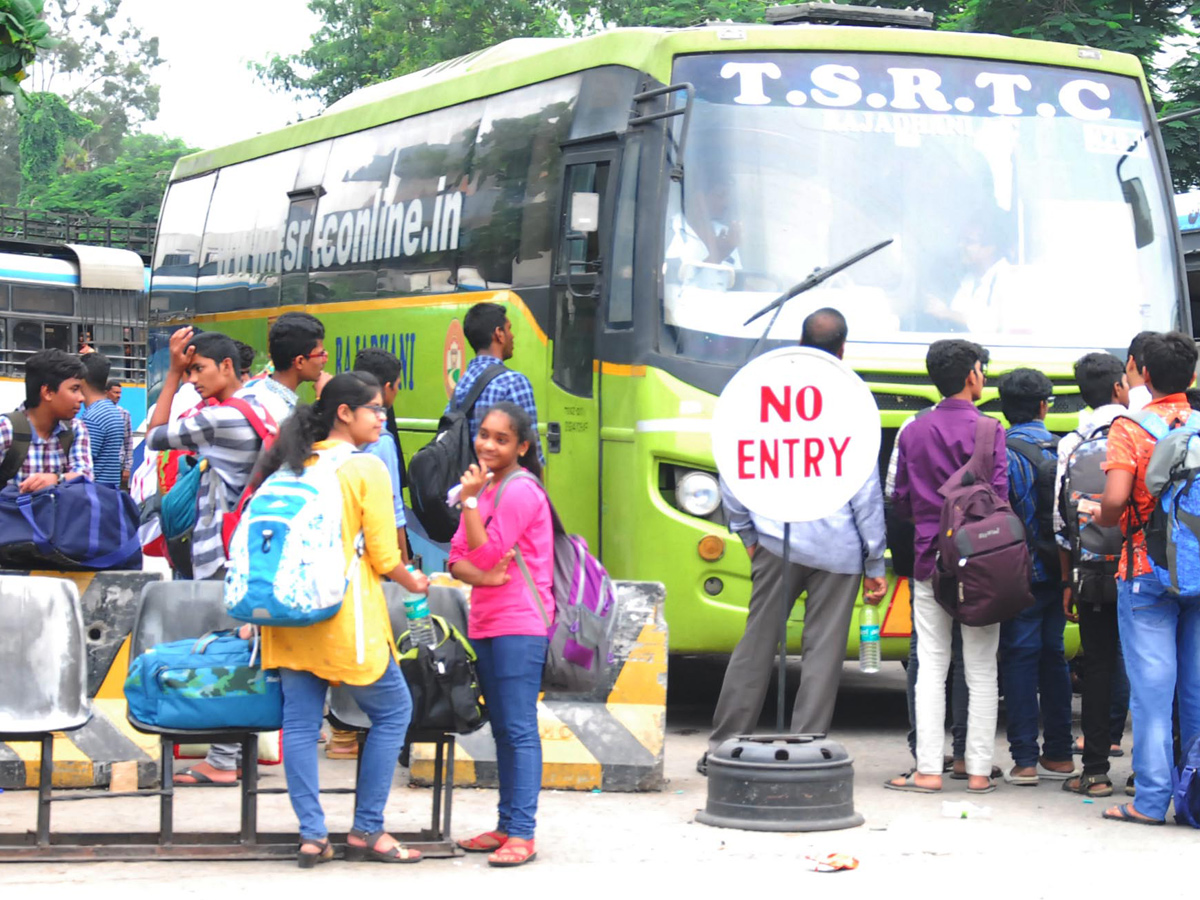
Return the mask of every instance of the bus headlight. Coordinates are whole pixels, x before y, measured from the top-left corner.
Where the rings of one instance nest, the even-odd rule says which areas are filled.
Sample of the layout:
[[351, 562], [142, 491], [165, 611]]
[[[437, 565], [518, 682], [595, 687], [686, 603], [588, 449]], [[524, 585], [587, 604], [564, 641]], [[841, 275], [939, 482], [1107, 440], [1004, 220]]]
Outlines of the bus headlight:
[[692, 471], [681, 477], [676, 485], [676, 498], [679, 508], [688, 514], [699, 517], [709, 516], [719, 507], [721, 500], [718, 480], [708, 472]]

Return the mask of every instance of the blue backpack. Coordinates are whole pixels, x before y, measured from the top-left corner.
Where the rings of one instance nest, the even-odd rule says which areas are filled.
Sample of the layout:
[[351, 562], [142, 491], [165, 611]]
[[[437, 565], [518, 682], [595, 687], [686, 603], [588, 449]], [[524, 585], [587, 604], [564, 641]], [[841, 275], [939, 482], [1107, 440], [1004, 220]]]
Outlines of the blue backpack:
[[360, 533], [356, 553], [347, 571], [342, 538], [342, 492], [337, 470], [355, 451], [345, 444], [318, 452], [318, 460], [298, 475], [285, 467], [271, 474], [251, 497], [231, 540], [225, 583], [225, 603], [231, 618], [274, 627], [303, 627], [331, 618], [341, 607], [349, 581], [354, 580], [356, 609], [360, 622], [361, 591], [357, 572], [363, 551], [363, 539]]
[[219, 630], [197, 639], [188, 639], [156, 645], [136, 658], [130, 668], [124, 687], [129, 717], [139, 723], [165, 729], [198, 730], [241, 729], [260, 731], [278, 730], [282, 725], [282, 693], [278, 671], [262, 669], [258, 661], [258, 643], [237, 637], [233, 632]]
[[1200, 762], [1200, 734], [1193, 738], [1183, 755], [1181, 764], [1175, 776], [1174, 782], [1173, 799], [1176, 823], [1189, 825], [1194, 828], [1200, 828]]
[[1147, 553], [1154, 573], [1162, 585], [1174, 594], [1186, 596], [1200, 595], [1200, 487], [1195, 486], [1200, 472], [1200, 416], [1193, 415], [1185, 422], [1168, 423], [1154, 412], [1144, 410], [1126, 415], [1155, 439], [1155, 446], [1147, 467], [1145, 477], [1146, 489], [1158, 501], [1147, 523], [1138, 521], [1138, 528], [1144, 531]]

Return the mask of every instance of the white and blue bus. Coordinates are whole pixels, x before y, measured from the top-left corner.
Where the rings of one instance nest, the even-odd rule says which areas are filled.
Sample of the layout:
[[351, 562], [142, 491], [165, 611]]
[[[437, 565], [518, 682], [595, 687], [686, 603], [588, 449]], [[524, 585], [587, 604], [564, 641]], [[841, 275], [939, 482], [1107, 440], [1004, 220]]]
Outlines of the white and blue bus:
[[23, 366], [25, 359], [39, 350], [53, 348], [76, 353], [86, 344], [109, 357], [112, 364], [111, 378], [122, 383], [121, 405], [129, 411], [136, 426], [146, 417], [146, 329], [149, 271], [140, 255], [132, 250], [83, 245], [0, 240], [0, 412], [15, 408], [24, 398]]

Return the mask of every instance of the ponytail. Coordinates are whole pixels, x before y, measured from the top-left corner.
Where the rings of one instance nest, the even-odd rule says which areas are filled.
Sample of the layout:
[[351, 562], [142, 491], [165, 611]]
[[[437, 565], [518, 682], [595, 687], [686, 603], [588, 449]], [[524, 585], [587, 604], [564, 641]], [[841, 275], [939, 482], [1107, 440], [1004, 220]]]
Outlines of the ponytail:
[[283, 425], [275, 442], [265, 455], [260, 469], [263, 478], [284, 467], [299, 475], [312, 455], [315, 444], [328, 438], [337, 420], [337, 411], [343, 404], [353, 408], [368, 404], [380, 391], [379, 383], [370, 373], [350, 372], [335, 376], [326, 386], [320, 398], [312, 405], [300, 404]]

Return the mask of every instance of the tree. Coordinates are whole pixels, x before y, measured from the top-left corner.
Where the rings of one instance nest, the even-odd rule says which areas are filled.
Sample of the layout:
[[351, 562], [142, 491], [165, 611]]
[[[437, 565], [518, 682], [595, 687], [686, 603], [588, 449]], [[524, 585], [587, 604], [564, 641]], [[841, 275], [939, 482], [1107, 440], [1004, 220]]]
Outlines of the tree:
[[0, 97], [12, 96], [18, 109], [24, 107], [24, 94], [20, 84], [26, 77], [26, 69], [35, 59], [40, 51], [48, 51], [55, 47], [57, 42], [50, 36], [50, 28], [41, 18], [43, 11], [43, 0], [0, 0]]
[[318, 97], [327, 105], [363, 86], [399, 76], [516, 37], [560, 36], [562, 10], [551, 0], [310, 0], [308, 7], [320, 16], [324, 23], [312, 38], [312, 46], [300, 53], [284, 57], [276, 55], [265, 64], [255, 65], [257, 72], [280, 89]]
[[21, 116], [19, 134], [21, 189], [18, 203], [31, 206], [36, 196], [52, 186], [59, 172], [61, 162], [68, 142], [78, 141], [96, 129], [93, 122], [74, 113], [60, 96], [50, 93], [28, 94], [25, 111]]
[[90, 170], [68, 173], [57, 178], [35, 198], [35, 206], [65, 213], [78, 213], [109, 218], [118, 218], [150, 223], [157, 222], [159, 210], [169, 176], [176, 161], [182, 156], [195, 151], [181, 140], [146, 134], [132, 134], [124, 139], [119, 153], [113, 162]]

